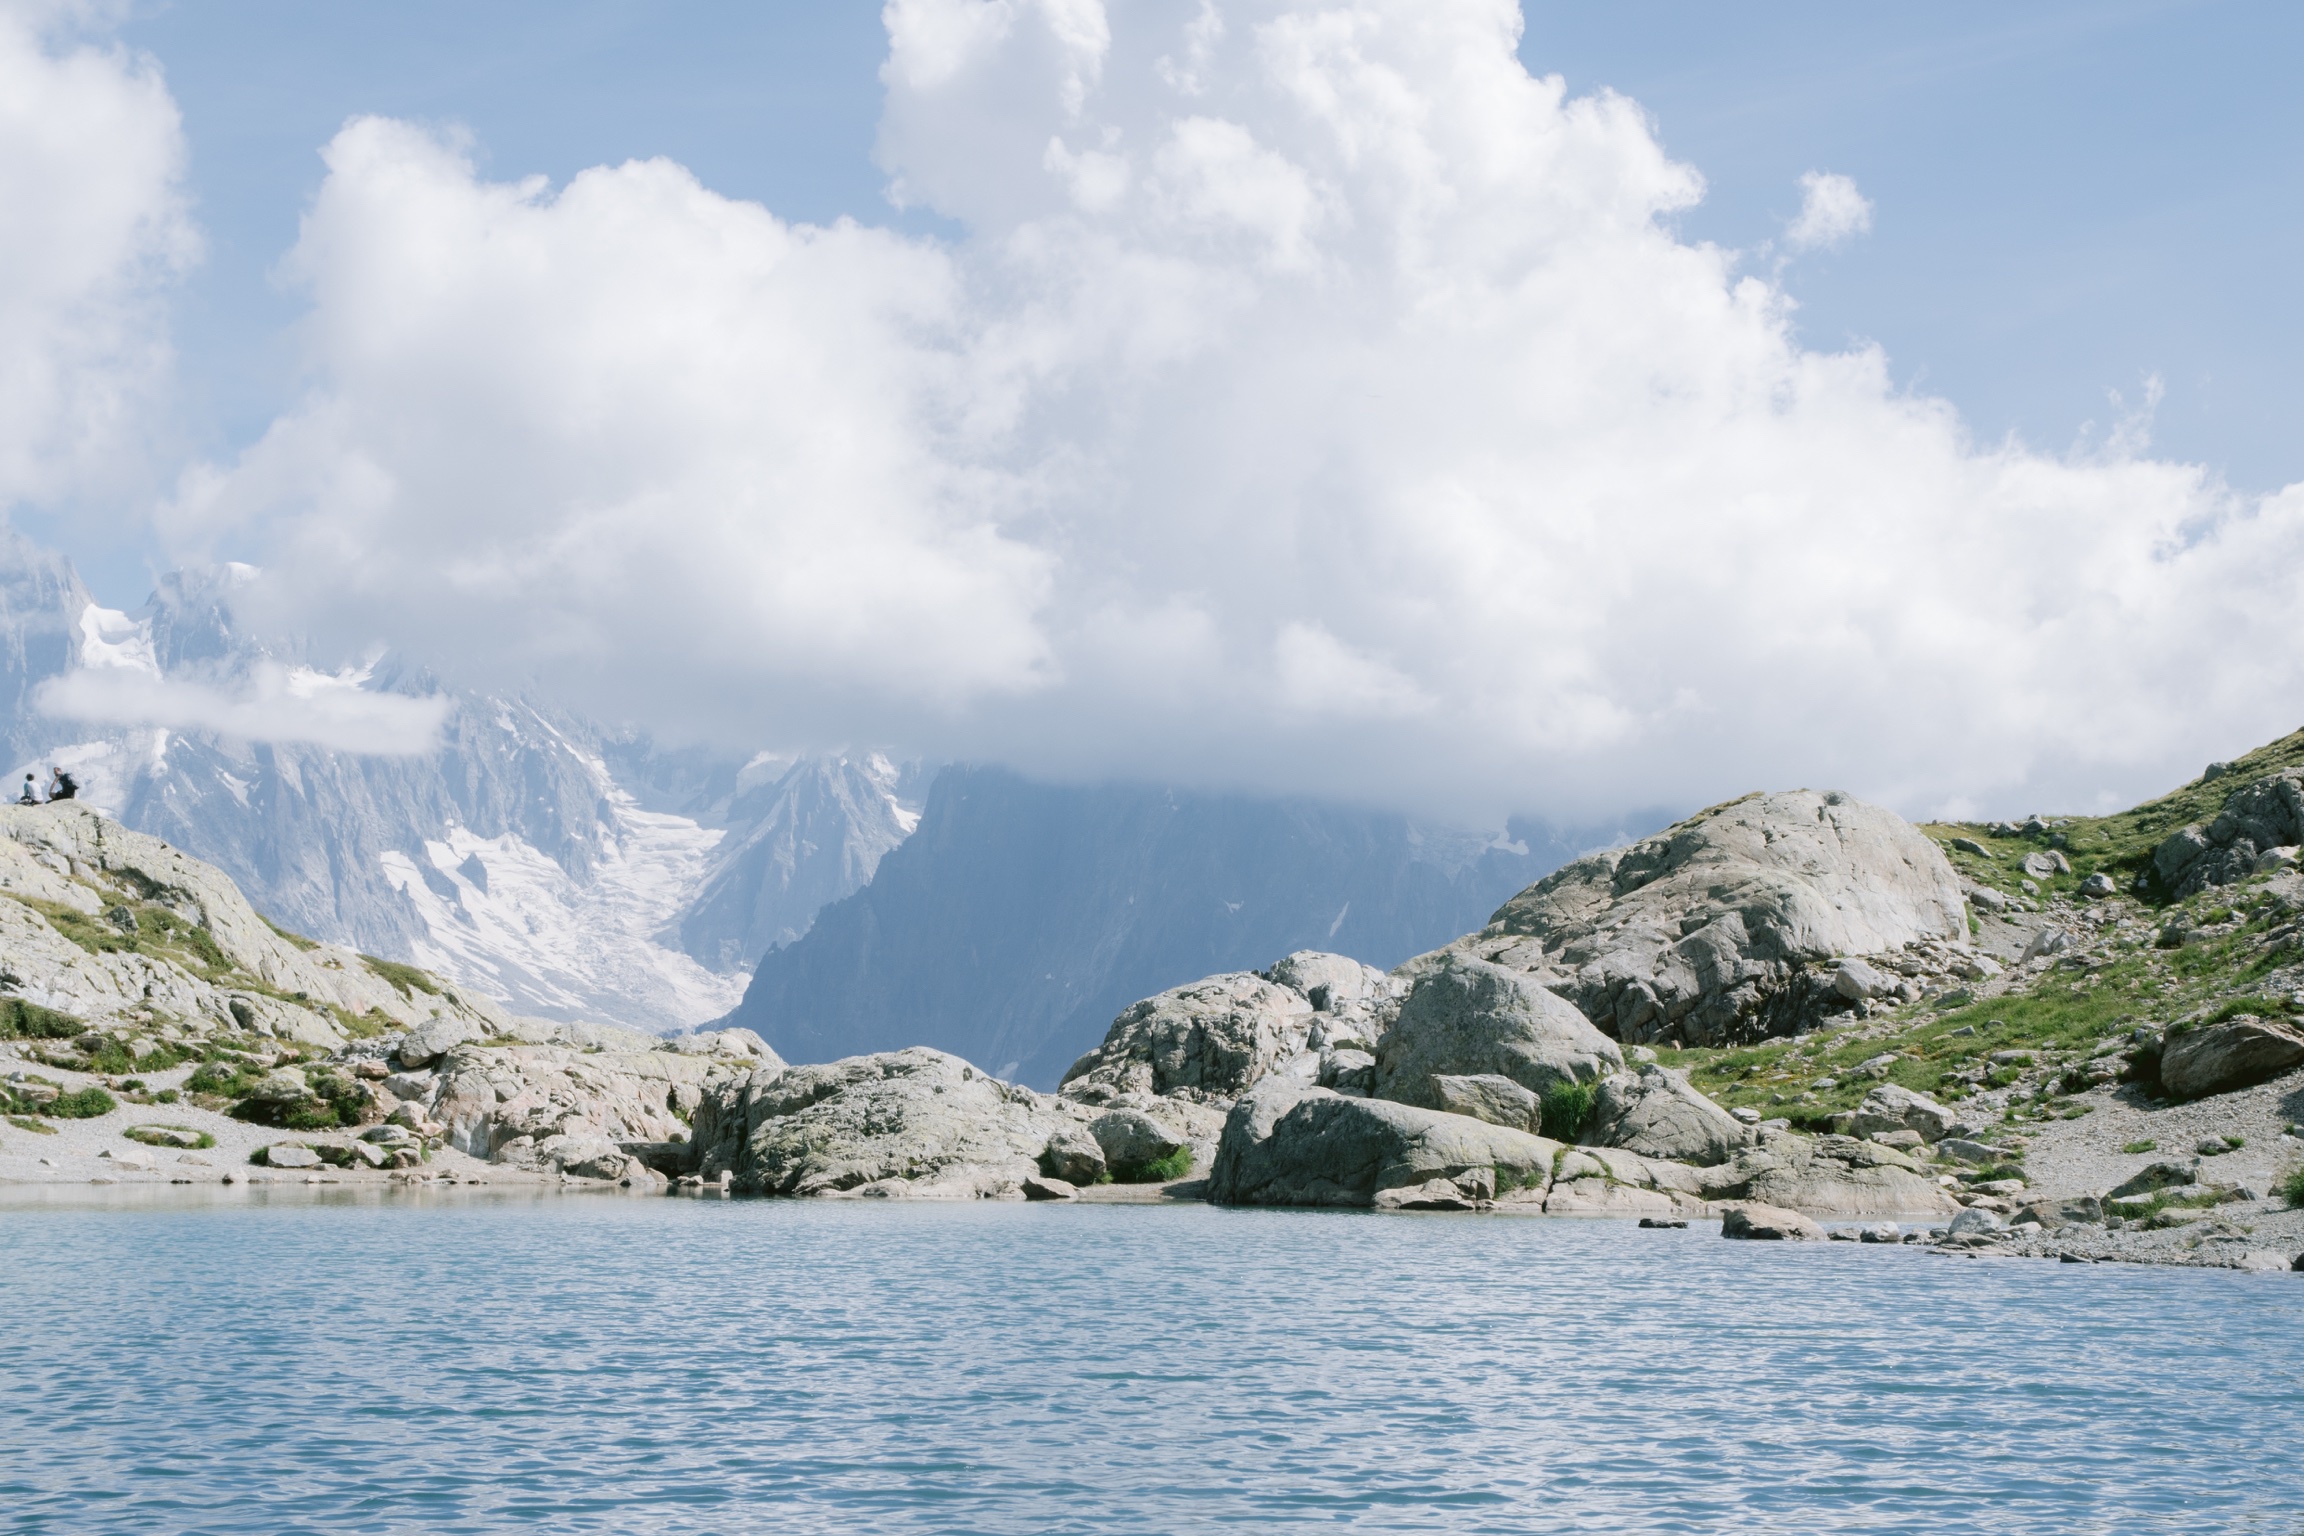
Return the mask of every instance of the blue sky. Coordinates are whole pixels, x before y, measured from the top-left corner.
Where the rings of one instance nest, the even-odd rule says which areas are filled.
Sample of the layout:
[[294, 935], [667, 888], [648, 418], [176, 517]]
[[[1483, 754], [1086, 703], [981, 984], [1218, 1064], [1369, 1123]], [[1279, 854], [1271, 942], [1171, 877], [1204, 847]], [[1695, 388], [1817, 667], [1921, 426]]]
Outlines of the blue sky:
[[[247, 603], [348, 653], [391, 644], [475, 687], [549, 686], [605, 717], [777, 748], [864, 743], [1073, 776], [1139, 772], [1470, 814], [1691, 801], [1743, 783], [1835, 782], [1909, 810], [2117, 803], [2290, 727], [2304, 558], [2300, 263], [2304, 255], [2304, 10], [2277, 3], [1528, 4], [1518, 62], [1567, 83], [1562, 107], [1514, 72], [1498, 0], [897, 1], [895, 54], [878, 5], [130, 3], [111, 36], [157, 66], [180, 120], [199, 261], [121, 310], [176, 342], [164, 388], [110, 363], [77, 398], [146, 400], [151, 486], [26, 470], [13, 516], [73, 552], [105, 601], [131, 607], [166, 559], [233, 556], [267, 570]], [[1817, 172], [1869, 206], [1869, 227], [1803, 246], [1788, 235]], [[144, 187], [168, 130], [151, 113], [82, 157]], [[58, 357], [112, 357], [60, 306]], [[114, 287], [156, 269], [128, 244]], [[685, 169], [585, 175], [653, 156]]]
[[[1609, 87], [1643, 103], [1671, 153], [1702, 171], [1709, 193], [1683, 221], [1689, 235], [1753, 251], [1798, 208], [1800, 173], [1816, 167], [1851, 175], [1876, 206], [1873, 233], [1841, 251], [1804, 257], [1786, 278], [1812, 346], [1878, 339], [1903, 383], [1953, 400], [1981, 438], [2012, 432], [2056, 450], [2141, 402], [2147, 376], [2163, 380], [2153, 446], [2260, 490], [2304, 479], [2304, 307], [2292, 295], [2304, 258], [2304, 8], [2278, 3], [1951, 3], [1918, 8], [1796, 3], [1743, 8], [1689, 0], [1624, 0], [1604, 6], [1532, 3], [1521, 56], [1534, 71], [1562, 73], [1574, 93]], [[376, 113], [465, 129], [488, 174], [566, 178], [587, 166], [662, 154], [690, 167], [708, 186], [799, 220], [855, 219], [925, 230], [940, 222], [891, 210], [873, 154], [886, 35], [872, 3], [625, 4], [551, 3], [316, 5], [287, 0], [144, 1], [123, 36], [158, 58], [185, 117], [207, 259], [191, 281], [178, 320], [193, 408], [213, 447], [244, 444], [277, 411], [294, 356], [283, 335], [302, 307], [271, 278], [322, 175], [318, 150], [350, 115]], [[115, 586], [142, 582], [141, 555], [97, 561]]]

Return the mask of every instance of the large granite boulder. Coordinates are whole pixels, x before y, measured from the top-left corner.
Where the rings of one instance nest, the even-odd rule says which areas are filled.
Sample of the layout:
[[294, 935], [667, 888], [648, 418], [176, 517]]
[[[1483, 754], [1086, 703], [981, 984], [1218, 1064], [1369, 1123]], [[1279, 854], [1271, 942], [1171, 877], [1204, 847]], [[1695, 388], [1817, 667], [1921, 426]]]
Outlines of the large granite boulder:
[[1826, 1235], [1822, 1228], [1810, 1218], [1798, 1212], [1758, 1202], [1747, 1202], [1729, 1206], [1723, 1212], [1722, 1236], [1730, 1240], [1823, 1241]]
[[1375, 1096], [1427, 1108], [1443, 1108], [1435, 1077], [1501, 1076], [1540, 1096], [1563, 1083], [1593, 1083], [1622, 1069], [1622, 1052], [1571, 1005], [1522, 974], [1463, 954], [1446, 954], [1417, 977], [1391, 1029], [1376, 1046]]
[[1579, 1139], [1597, 1145], [1619, 1147], [1650, 1157], [1697, 1165], [1717, 1165], [1753, 1143], [1754, 1133], [1689, 1083], [1685, 1074], [1653, 1064], [1606, 1079], [1600, 1086], [1591, 1115]]
[[[1801, 791], [1753, 795], [1707, 811], [1640, 843], [1575, 860], [1507, 902], [1483, 930], [1449, 949], [1529, 974], [1620, 1040], [1719, 1044], [1798, 1032], [1858, 1003], [1836, 986], [1838, 959], [1895, 957], [1928, 971], [1971, 965], [1960, 883], [1937, 844], [1892, 813], [1836, 792]], [[1433, 962], [1429, 957], [1402, 969], [1411, 973]]]
[[2169, 1035], [2161, 1049], [2159, 1067], [2161, 1084], [2172, 1097], [2189, 1100], [2255, 1085], [2304, 1065], [2304, 1030], [2284, 1019], [2244, 1015], [2233, 1019]]
[[[563, 1044], [454, 1044], [430, 1070], [401, 1071], [378, 1085], [395, 1100], [388, 1112], [411, 1111], [403, 1117], [438, 1126], [451, 1144], [475, 1157], [536, 1165], [538, 1148], [555, 1136], [570, 1135], [619, 1143], [672, 1143], [688, 1139], [689, 1123], [714, 1085], [739, 1081], [759, 1065], [754, 1055], [702, 1056], [670, 1050], [650, 1037], [633, 1035], [628, 1046], [647, 1041], [650, 1048], [589, 1049]], [[526, 1031], [544, 1038], [565, 1038], [550, 1030]]]
[[2217, 817], [2206, 826], [2189, 826], [2166, 838], [2154, 851], [2154, 869], [2164, 884], [2180, 898], [2208, 888], [2236, 883], [2255, 871], [2266, 853], [2304, 843], [2304, 770], [2291, 769], [2234, 788]]
[[762, 1069], [715, 1085], [695, 1116], [700, 1173], [709, 1180], [725, 1172], [736, 1192], [808, 1197], [846, 1193], [919, 1198], [1018, 1197], [1056, 1131], [1077, 1117], [1036, 1093], [989, 1077], [958, 1057], [917, 1047], [812, 1066]]
[[1101, 1046], [1072, 1064], [1059, 1091], [1066, 1097], [1100, 1104], [1127, 1093], [1229, 1102], [1269, 1072], [1309, 1050], [1314, 1007], [1303, 994], [1258, 975], [1244, 972], [1214, 976], [1169, 990], [1130, 1006], [1116, 1018]]
[[1560, 1147], [1537, 1136], [1461, 1116], [1395, 1103], [1344, 1096], [1284, 1079], [1271, 1079], [1233, 1106], [1210, 1177], [1209, 1198], [1221, 1204], [1364, 1207], [1387, 1203], [1409, 1208], [1482, 1203], [1506, 1194], [1540, 1200]]

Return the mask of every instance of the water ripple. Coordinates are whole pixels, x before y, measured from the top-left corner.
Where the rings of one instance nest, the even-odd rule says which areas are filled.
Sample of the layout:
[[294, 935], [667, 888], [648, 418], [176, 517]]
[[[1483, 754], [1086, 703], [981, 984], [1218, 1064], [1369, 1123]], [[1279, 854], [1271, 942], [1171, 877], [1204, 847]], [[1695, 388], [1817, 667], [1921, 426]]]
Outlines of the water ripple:
[[201, 1206], [0, 1211], [0, 1279], [14, 1326], [0, 1366], [0, 1521], [21, 1532], [877, 1532], [1086, 1533], [1322, 1529], [1457, 1532], [2296, 1532], [2303, 1528], [2304, 1279], [1940, 1259], [1910, 1250], [1721, 1243], [1710, 1231], [1644, 1232], [1622, 1223], [1151, 1209], [480, 1199], [463, 1202], [249, 1201]]

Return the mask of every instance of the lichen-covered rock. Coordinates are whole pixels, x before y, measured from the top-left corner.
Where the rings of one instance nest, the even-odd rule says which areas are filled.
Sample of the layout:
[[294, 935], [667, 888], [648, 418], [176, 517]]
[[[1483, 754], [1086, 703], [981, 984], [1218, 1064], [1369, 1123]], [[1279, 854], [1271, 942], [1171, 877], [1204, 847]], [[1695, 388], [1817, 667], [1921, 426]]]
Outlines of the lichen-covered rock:
[[2217, 817], [2205, 827], [2189, 826], [2166, 838], [2154, 851], [2154, 869], [2164, 884], [2180, 898], [2208, 888], [2236, 883], [2254, 872], [2263, 853], [2304, 842], [2304, 770], [2292, 769], [2234, 788]]
[[[1370, 1207], [1387, 1191], [1418, 1191], [1406, 1204], [1430, 1209], [1435, 1199], [1477, 1204], [1510, 1194], [1541, 1197], [1559, 1145], [1533, 1135], [1461, 1116], [1384, 1101], [1349, 1097], [1280, 1079], [1271, 1079], [1233, 1106], [1210, 1177], [1209, 1197], [1222, 1204]], [[1432, 1188], [1438, 1181], [1451, 1186], [1453, 1197]]]
[[2167, 1036], [2158, 1059], [2161, 1084], [2171, 1096], [2181, 1099], [2199, 1098], [2252, 1086], [2304, 1065], [2304, 1030], [2284, 1019], [2246, 1015]]
[[[1937, 845], [1894, 814], [1835, 792], [1802, 791], [1752, 796], [1709, 810], [1640, 843], [1576, 860], [1505, 903], [1484, 929], [1449, 948], [1529, 974], [1620, 1040], [1716, 1044], [1800, 1032], [1832, 1012], [1861, 1004], [1836, 988], [1838, 959], [1916, 956], [1948, 970], [1967, 954], [1965, 913], [1959, 881]], [[1402, 969], [1410, 973], [1435, 962], [1427, 956]]]
[[1690, 1084], [1685, 1074], [1652, 1064], [1608, 1078], [1600, 1086], [1592, 1113], [1580, 1139], [1602, 1146], [1619, 1147], [1650, 1157], [1697, 1165], [1715, 1165], [1752, 1144], [1754, 1133]]
[[811, 1066], [763, 1069], [711, 1085], [695, 1119], [700, 1173], [709, 1180], [726, 1171], [737, 1192], [803, 1196], [856, 1192], [916, 1198], [1017, 1197], [1059, 1124], [1076, 1123], [1078, 1110], [988, 1076], [959, 1058], [924, 1047]]
[[1101, 1149], [1105, 1165], [1119, 1182], [1136, 1182], [1150, 1166], [1162, 1163], [1184, 1148], [1190, 1138], [1147, 1114], [1133, 1109], [1113, 1109], [1094, 1118], [1086, 1128]]
[[1572, 1006], [1520, 973], [1462, 954], [1447, 954], [1417, 977], [1390, 1031], [1377, 1043], [1375, 1096], [1427, 1108], [1441, 1108], [1435, 1076], [1501, 1075], [1538, 1095], [1561, 1083], [1592, 1083], [1623, 1068], [1621, 1051]]

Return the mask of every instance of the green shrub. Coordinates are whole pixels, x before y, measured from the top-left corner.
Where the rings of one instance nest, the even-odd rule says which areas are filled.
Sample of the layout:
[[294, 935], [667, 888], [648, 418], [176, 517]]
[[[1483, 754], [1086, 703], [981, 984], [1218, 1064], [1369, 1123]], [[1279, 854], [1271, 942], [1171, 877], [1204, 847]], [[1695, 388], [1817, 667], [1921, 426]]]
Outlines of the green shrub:
[[91, 1086], [72, 1093], [60, 1095], [45, 1107], [44, 1113], [55, 1118], [92, 1119], [108, 1114], [118, 1107], [115, 1099], [101, 1087]]
[[2287, 1203], [2292, 1207], [2304, 1208], [2304, 1165], [2290, 1171], [2279, 1184], [2279, 1192]]
[[1575, 1082], [1555, 1082], [1541, 1094], [1539, 1126], [1542, 1135], [1561, 1142], [1575, 1142], [1582, 1136], [1597, 1100], [1597, 1085]]
[[1192, 1153], [1189, 1146], [1183, 1146], [1167, 1156], [1139, 1163], [1112, 1165], [1109, 1170], [1112, 1181], [1120, 1183], [1144, 1183], [1167, 1182], [1184, 1177], [1192, 1165]]
[[0, 1034], [12, 1038], [39, 1039], [74, 1039], [86, 1029], [86, 1024], [73, 1016], [35, 1004], [14, 996], [0, 997]]

